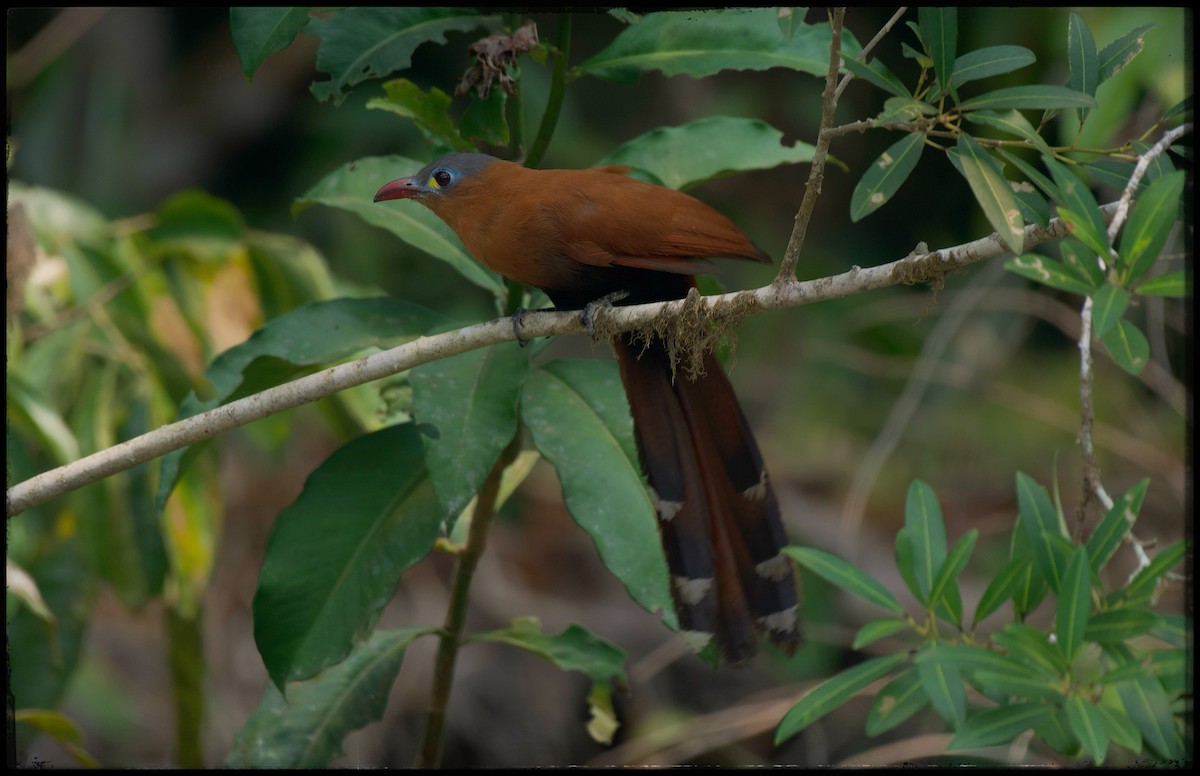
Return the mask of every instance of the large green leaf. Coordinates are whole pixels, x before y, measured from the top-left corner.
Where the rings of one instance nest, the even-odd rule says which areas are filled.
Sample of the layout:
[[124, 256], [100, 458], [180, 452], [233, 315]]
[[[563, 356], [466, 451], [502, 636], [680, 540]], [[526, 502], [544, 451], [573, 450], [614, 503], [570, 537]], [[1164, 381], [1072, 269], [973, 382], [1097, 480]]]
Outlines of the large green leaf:
[[383, 84], [386, 97], [367, 100], [367, 108], [386, 110], [410, 119], [421, 131], [430, 145], [435, 158], [451, 151], [476, 151], [475, 146], [461, 136], [448, 112], [453, 99], [441, 89], [432, 86], [427, 93], [409, 79], [400, 78], [391, 80]]
[[[819, 75], [826, 73], [829, 65], [830, 28], [827, 23], [795, 26], [789, 39], [779, 28], [775, 8], [754, 8], [707, 11], [669, 11], [649, 14], [620, 32], [610, 45], [575, 68], [575, 73], [593, 75], [624, 83], [636, 83], [643, 73], [657, 70], [668, 76], [685, 75], [700, 78], [726, 69], [763, 70], [775, 67], [785, 67]], [[848, 31], [843, 38], [842, 56], [849, 59], [858, 53], [859, 47]]]
[[922, 41], [932, 61], [937, 82], [945, 93], [953, 94], [953, 78], [957, 56], [957, 42], [958, 30], [957, 7], [920, 6], [918, 10], [918, 17]]
[[802, 731], [809, 725], [837, 708], [875, 681], [885, 676], [908, 659], [908, 655], [903, 652], [870, 659], [840, 673], [816, 686], [788, 711], [778, 725], [775, 736], [776, 745]]
[[443, 512], [448, 515], [457, 515], [483, 484], [498, 457], [516, 433], [520, 389], [529, 369], [529, 351], [512, 342], [474, 350], [419, 366], [410, 371], [409, 379], [413, 389], [413, 414], [422, 432], [426, 463]]
[[1068, 224], [1073, 236], [1107, 261], [1109, 256], [1109, 243], [1106, 224], [1095, 199], [1088, 187], [1076, 174], [1065, 165], [1045, 154], [1042, 161], [1050, 171], [1058, 192], [1056, 198], [1059, 202], [1059, 214]]
[[876, 736], [895, 727], [926, 707], [930, 703], [915, 668], [909, 667], [889, 683], [879, 692], [868, 713], [866, 724], [866, 732], [868, 736]]
[[1141, 732], [1145, 743], [1163, 759], [1180, 762], [1185, 756], [1184, 744], [1175, 725], [1168, 698], [1160, 682], [1152, 676], [1144, 675], [1115, 684], [1117, 691], [1128, 715]]
[[556, 469], [562, 485], [564, 500], [574, 520], [593, 537], [604, 565], [621, 580], [635, 601], [649, 612], [662, 612], [664, 620], [671, 628], [677, 627], [665, 560], [659, 538], [656, 514], [644, 485], [632, 433], [632, 422], [617, 370], [612, 362], [594, 361], [557, 361], [531, 373], [522, 393], [521, 419], [531, 432], [535, 446]]
[[309, 21], [310, 7], [231, 7], [230, 12], [230, 29], [235, 49], [247, 79], [251, 80], [255, 72], [270, 55], [288, 46]]
[[1102, 338], [1108, 334], [1118, 323], [1122, 318], [1129, 305], [1130, 299], [1129, 292], [1118, 286], [1107, 284], [1097, 290], [1093, 295], [1092, 318], [1093, 335]]
[[1011, 45], [998, 45], [985, 47], [963, 54], [956, 59], [950, 81], [951, 86], [957, 86], [968, 82], [1014, 71], [1035, 62], [1036, 58], [1032, 51], [1021, 46]]
[[1080, 280], [1077, 274], [1058, 261], [1039, 253], [1025, 253], [1004, 263], [1004, 267], [1010, 271], [1044, 285], [1078, 294], [1082, 296], [1090, 294], [1095, 288], [1087, 282]]
[[400, 156], [367, 157], [345, 164], [324, 178], [296, 201], [293, 211], [297, 212], [307, 205], [318, 203], [350, 211], [369, 223], [388, 230], [410, 245], [448, 263], [466, 279], [502, 298], [505, 286], [499, 276], [482, 266], [471, 257], [453, 231], [425, 207], [410, 201], [374, 203], [374, 195], [381, 186], [395, 179], [412, 175], [421, 169], [425, 163]]
[[336, 757], [342, 754], [342, 742], [349, 733], [382, 718], [395, 679], [401, 667], [406, 648], [413, 639], [434, 631], [431, 627], [376, 631], [339, 663], [308, 680], [288, 684], [286, 697], [276, 686], [269, 684], [259, 705], [240, 730], [223, 765], [233, 768], [325, 768]]
[[[193, 392], [180, 403], [178, 418], [183, 419], [217, 407], [224, 403], [288, 381], [311, 371], [314, 367], [342, 360], [367, 348], [387, 348], [424, 334], [445, 321], [445, 317], [413, 303], [389, 297], [338, 299], [306, 304], [268, 322], [243, 343], [227, 350], [216, 358], [204, 375], [210, 389], [201, 399]], [[169, 453], [162, 460], [157, 504], [161, 510], [187, 462], [204, 443], [198, 443], [190, 448]]]
[[993, 111], [979, 110], [968, 113], [965, 117], [970, 121], [986, 125], [1000, 130], [1006, 133], [1026, 140], [1033, 146], [1046, 153], [1050, 152], [1047, 142], [1025, 117], [1017, 110], [1013, 109], [1002, 113]]
[[789, 147], [782, 144], [783, 133], [760, 120], [723, 116], [712, 116], [675, 127], [660, 127], [624, 143], [599, 161], [595, 165], [627, 165], [650, 173], [665, 186], [682, 190], [706, 181], [744, 171], [763, 169], [811, 160], [814, 147], [800, 141]]
[[923, 133], [915, 132], [907, 135], [887, 149], [866, 171], [854, 190], [850, 204], [851, 222], [857, 222], [882, 206], [896, 193], [915, 168], [925, 147], [925, 137]]
[[1159, 623], [1160, 618], [1148, 609], [1135, 607], [1118, 609], [1097, 614], [1088, 620], [1085, 637], [1088, 641], [1103, 644], [1122, 643], [1151, 630]]
[[1135, 289], [1136, 293], [1148, 296], [1162, 296], [1176, 298], [1183, 298], [1191, 295], [1190, 280], [1190, 274], [1185, 270], [1177, 270], [1154, 277], [1138, 285]]
[[959, 166], [983, 212], [1001, 240], [1015, 254], [1020, 255], [1024, 244], [1024, 223], [1011, 186], [1002, 173], [996, 160], [982, 148], [977, 141], [964, 132], [957, 139], [957, 146]]
[[470, 31], [478, 29], [494, 32], [498, 28], [499, 17], [481, 15], [471, 8], [395, 7], [352, 7], [339, 9], [326, 18], [314, 18], [305, 30], [320, 39], [316, 65], [318, 70], [330, 76], [328, 80], [314, 82], [310, 89], [319, 100], [333, 99], [336, 104], [342, 101], [352, 86], [366, 79], [385, 77], [394, 72], [410, 68], [412, 53], [425, 42], [446, 43], [445, 33], [451, 31]]
[[402, 572], [426, 556], [433, 546], [443, 517], [425, 467], [419, 433], [413, 424], [403, 424], [359, 437], [335, 452], [310, 475], [300, 496], [280, 513], [269, 538], [253, 605], [256, 642], [270, 676], [280, 689], [289, 681], [306, 679], [343, 659], [376, 622], [383, 608], [394, 594]]
[[946, 645], [933, 643], [919, 653], [915, 663], [923, 688], [936, 712], [956, 728], [966, 718], [966, 692], [962, 677], [962, 667], [957, 663], [940, 660], [940, 654]]
[[1064, 521], [1056, 509], [1044, 487], [1023, 473], [1019, 472], [1016, 477], [1019, 511], [1019, 522], [1032, 547], [1038, 568], [1056, 592], [1060, 589], [1068, 560], [1061, 556], [1051, 538], [1056, 536], [1065, 538], [1067, 534]]

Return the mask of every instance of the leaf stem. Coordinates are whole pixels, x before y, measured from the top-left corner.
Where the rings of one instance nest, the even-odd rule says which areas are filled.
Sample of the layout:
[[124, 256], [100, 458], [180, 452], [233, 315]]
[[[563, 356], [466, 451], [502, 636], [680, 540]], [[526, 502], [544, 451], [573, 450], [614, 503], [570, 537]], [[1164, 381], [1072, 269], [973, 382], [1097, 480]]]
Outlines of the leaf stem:
[[546, 107], [537, 133], [525, 161], [525, 166], [533, 168], [538, 167], [547, 149], [557, 125], [564, 99], [566, 75], [569, 56], [572, 17], [569, 12], [559, 13], [558, 23], [557, 49], [552, 74], [551, 85]]
[[466, 546], [458, 556], [451, 595], [441, 634], [435, 664], [430, 701], [422, 744], [415, 762], [416, 768], [438, 768], [441, 762], [446, 714], [457, 654], [461, 643], [472, 577], [485, 548], [496, 505], [502, 474], [515, 458], [520, 448], [519, 431], [497, 460], [479, 492], [471, 522]]

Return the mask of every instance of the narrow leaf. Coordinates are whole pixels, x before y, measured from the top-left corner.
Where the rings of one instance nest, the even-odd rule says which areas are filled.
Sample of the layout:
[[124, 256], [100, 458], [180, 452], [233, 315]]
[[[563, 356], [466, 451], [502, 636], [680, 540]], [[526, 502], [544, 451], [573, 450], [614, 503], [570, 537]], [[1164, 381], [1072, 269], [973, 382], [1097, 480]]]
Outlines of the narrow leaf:
[[930, 592], [930, 608], [934, 607], [946, 595], [948, 590], [952, 589], [954, 593], [958, 594], [957, 578], [967, 563], [974, 548], [978, 535], [978, 529], [970, 529], [950, 550], [935, 577]]
[[1024, 242], [1024, 224], [1011, 187], [999, 170], [994, 160], [975, 140], [965, 133], [961, 133], [958, 138], [957, 145], [961, 170], [986, 217], [1001, 239], [1015, 254], [1021, 254]]
[[1094, 704], [1077, 694], [1073, 694], [1067, 699], [1066, 712], [1068, 722], [1072, 731], [1082, 744], [1086, 752], [1090, 755], [1097, 765], [1103, 765], [1109, 741], [1103, 718], [1099, 714]]
[[[939, 660], [937, 655], [943, 647], [933, 646], [923, 651], [916, 662], [916, 667], [924, 690], [935, 710], [941, 716], [955, 728], [966, 718], [966, 696], [960, 667], [956, 664]], [[927, 655], [929, 659], [919, 659]]]
[[1158, 179], [1151, 184], [1139, 195], [1119, 240], [1118, 256], [1123, 270], [1123, 279], [1126, 284], [1138, 281], [1153, 265], [1165, 245], [1177, 216], [1186, 176], [1185, 172], [1181, 170]]
[[1088, 622], [1085, 634], [1086, 641], [1104, 644], [1123, 642], [1150, 631], [1159, 621], [1159, 617], [1148, 609], [1138, 608], [1123, 608], [1095, 614]]
[[806, 568], [838, 587], [897, 614], [904, 615], [904, 609], [889, 591], [879, 582], [843, 559], [815, 548], [790, 546], [784, 548], [784, 552]]
[[1158, 584], [1159, 579], [1184, 558], [1188, 545], [1188, 540], [1182, 539], [1169, 545], [1158, 552], [1148, 566], [1139, 571], [1123, 592], [1126, 599], [1132, 601], [1141, 598], [1150, 598]]
[[1087, 540], [1086, 545], [1093, 573], [1099, 573], [1131, 529], [1138, 516], [1149, 482], [1147, 477], [1133, 486], [1117, 500]]
[[887, 618], [870, 621], [860, 628], [852, 644], [852, 649], [859, 650], [863, 647], [895, 633], [910, 628], [909, 623], [903, 619]]
[[911, 95], [903, 83], [886, 65], [882, 60], [876, 58], [865, 64], [854, 59], [848, 58], [843, 60], [847, 70], [856, 76], [862, 78], [873, 85], [898, 97], [911, 99]]
[[1023, 578], [1028, 572], [1030, 563], [1026, 560], [1010, 559], [996, 574], [986, 589], [977, 606], [974, 619], [976, 625], [996, 611], [1012, 596]]
[[853, 192], [850, 207], [852, 221], [857, 222], [882, 206], [896, 193], [915, 168], [923, 152], [925, 139], [923, 133], [910, 133], [887, 149], [867, 170]]
[[966, 112], [980, 110], [997, 110], [1014, 108], [1046, 110], [1053, 109], [1088, 108], [1095, 107], [1095, 99], [1091, 96], [1065, 87], [1049, 85], [1028, 85], [1003, 88], [963, 101], [959, 106], [959, 111]]
[[1003, 113], [979, 110], [968, 113], [965, 117], [970, 121], [992, 127], [1027, 141], [1034, 147], [1045, 153], [1051, 152], [1047, 142], [1021, 113], [1015, 109]]
[[953, 84], [952, 79], [957, 56], [957, 7], [943, 7], [921, 6], [918, 10], [918, 19], [921, 31], [921, 39], [933, 62], [933, 69], [944, 93], [953, 94]]
[[[1071, 68], [1067, 86], [1077, 91], [1094, 96], [1099, 82], [1099, 76], [1096, 45], [1093, 37], [1085, 22], [1076, 13], [1070, 13], [1068, 28], [1068, 61]], [[1081, 119], [1085, 119], [1087, 114], [1085, 109], [1081, 114]]]
[[1000, 672], [988, 670], [981, 670], [972, 674], [972, 682], [991, 697], [1002, 700], [1014, 696], [1026, 698], [1041, 698], [1053, 701], [1061, 701], [1064, 691], [1063, 683], [1033, 672]]
[[1103, 48], [1099, 53], [1097, 59], [1097, 65], [1099, 73], [1099, 79], [1101, 83], [1112, 77], [1122, 69], [1143, 50], [1145, 43], [1145, 33], [1157, 25], [1150, 24], [1139, 27], [1124, 35]]
[[1106, 224], [1095, 199], [1085, 183], [1064, 164], [1048, 156], [1043, 156], [1043, 163], [1048, 167], [1059, 191], [1060, 215], [1068, 222], [1074, 237], [1081, 241], [1099, 255], [1107, 258], [1109, 254], [1109, 245], [1106, 229]]
[[1026, 253], [1005, 262], [1004, 267], [1011, 272], [1050, 287], [1086, 296], [1094, 291], [1094, 286], [1078, 278], [1078, 273], [1072, 272], [1063, 264], [1045, 255], [1037, 253]]
[[1142, 676], [1115, 684], [1117, 691], [1127, 713], [1142, 734], [1145, 743], [1161, 757], [1168, 760], [1181, 761], [1185, 754], [1183, 742], [1176, 728], [1167, 696], [1158, 680], [1150, 676]]
[[955, 62], [950, 82], [952, 86], [958, 86], [964, 83], [1014, 71], [1035, 62], [1037, 58], [1032, 51], [1021, 46], [1011, 45], [999, 45], [981, 48], [959, 56]]
[[839, 707], [871, 684], [889, 673], [908, 659], [908, 654], [903, 652], [867, 660], [838, 674], [815, 687], [787, 712], [777, 727], [774, 741], [776, 745], [801, 732], [809, 725]]
[[873, 737], [896, 727], [926, 707], [930, 703], [915, 668], [910, 667], [886, 685], [876, 697], [868, 713], [866, 724], [866, 734]]
[[913, 480], [908, 490], [905, 509], [905, 524], [912, 550], [914, 575], [920, 591], [927, 601], [937, 571], [945, 560], [947, 544], [943, 516], [935, 494], [927, 484], [919, 480]]
[[1039, 568], [1056, 593], [1061, 586], [1066, 563], [1058, 557], [1058, 553], [1047, 537], [1052, 536], [1066, 537], [1065, 524], [1052, 503], [1045, 488], [1023, 473], [1017, 472], [1017, 488], [1019, 511], [1019, 521], [1032, 547]]
[[971, 714], [957, 729], [955, 734], [947, 746], [948, 750], [977, 748], [1011, 743], [1021, 733], [1036, 726], [1049, 716], [1051, 708], [1048, 704], [1033, 702], [1004, 705]]
[[1094, 293], [1092, 311], [1092, 326], [1095, 337], [1102, 338], [1112, 330], [1122, 318], [1130, 302], [1130, 293], [1120, 287], [1109, 284], [1103, 286]]
[[1121, 319], [1116, 327], [1103, 337], [1103, 341], [1114, 361], [1123, 369], [1129, 373], [1135, 375], [1140, 374], [1149, 358], [1149, 344], [1145, 336], [1136, 325], [1125, 319]]
[[1136, 293], [1147, 296], [1160, 296], [1176, 298], [1185, 298], [1192, 295], [1188, 274], [1184, 269], [1165, 273], [1141, 283], [1135, 289]]
[[1091, 606], [1091, 573], [1086, 548], [1081, 546], [1073, 556], [1065, 572], [1062, 586], [1059, 593], [1056, 615], [1056, 629], [1057, 643], [1065, 658], [1070, 662], [1074, 657], [1076, 652], [1083, 643]]
[[1068, 238], [1061, 241], [1059, 246], [1060, 256], [1063, 264], [1093, 289], [1100, 287], [1106, 281], [1105, 270], [1098, 255], [1087, 249], [1082, 243]]

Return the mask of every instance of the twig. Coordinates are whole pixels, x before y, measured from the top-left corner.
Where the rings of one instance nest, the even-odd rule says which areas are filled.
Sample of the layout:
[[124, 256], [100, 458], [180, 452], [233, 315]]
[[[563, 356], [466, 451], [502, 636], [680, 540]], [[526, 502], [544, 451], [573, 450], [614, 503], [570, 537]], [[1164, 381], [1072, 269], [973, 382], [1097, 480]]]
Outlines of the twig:
[[[9, 517], [60, 495], [165, 454], [280, 412], [306, 404], [346, 389], [392, 375], [424, 363], [515, 339], [511, 318], [502, 318], [426, 337], [262, 391], [192, 417], [175, 422], [18, 483], [8, 490], [6, 509]], [[808, 281], [775, 282], [762, 288], [700, 298], [703, 306], [738, 305], [751, 301], [756, 311], [787, 308], [845, 297], [858, 293], [906, 283], [928, 282], [974, 263], [1008, 254], [1008, 248], [994, 234], [965, 244], [864, 269], [857, 266], [842, 274]], [[606, 312], [606, 321], [615, 333], [645, 326], [661, 316], [675, 314], [690, 303], [686, 300], [615, 307]], [[541, 336], [582, 334], [586, 331], [577, 312], [539, 312], [526, 314], [522, 322], [522, 336], [527, 339]], [[1026, 249], [1066, 235], [1064, 222], [1054, 218], [1047, 227], [1029, 225], [1024, 232]], [[1106, 205], [1101, 209], [1110, 212], [1116, 205]]]
[[823, 172], [827, 157], [830, 141], [827, 131], [832, 125], [837, 103], [837, 78], [841, 57], [841, 38], [845, 7], [835, 7], [830, 13], [831, 38], [829, 67], [822, 97], [822, 111], [820, 125], [804, 196], [796, 216], [794, 226], [774, 283], [778, 286], [796, 280], [796, 268], [806, 235], [823, 184]]

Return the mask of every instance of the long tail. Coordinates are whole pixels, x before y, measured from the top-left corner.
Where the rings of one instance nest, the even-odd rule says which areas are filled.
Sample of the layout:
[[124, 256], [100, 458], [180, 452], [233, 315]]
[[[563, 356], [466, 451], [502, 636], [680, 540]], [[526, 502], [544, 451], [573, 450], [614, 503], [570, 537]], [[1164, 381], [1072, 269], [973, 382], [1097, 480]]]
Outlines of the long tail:
[[714, 355], [705, 356], [704, 374], [693, 382], [681, 373], [673, 380], [667, 349], [659, 339], [646, 348], [626, 333], [613, 342], [631, 408], [639, 453], [652, 490], [682, 633], [697, 651], [713, 640], [724, 660], [737, 663], [755, 655], [757, 635], [765, 635], [790, 654], [799, 642], [796, 589], [790, 561], [780, 550], [787, 543], [777, 502], [752, 433], [726, 375]]

